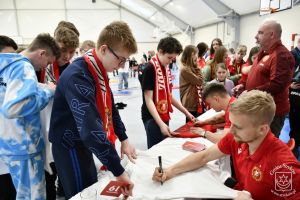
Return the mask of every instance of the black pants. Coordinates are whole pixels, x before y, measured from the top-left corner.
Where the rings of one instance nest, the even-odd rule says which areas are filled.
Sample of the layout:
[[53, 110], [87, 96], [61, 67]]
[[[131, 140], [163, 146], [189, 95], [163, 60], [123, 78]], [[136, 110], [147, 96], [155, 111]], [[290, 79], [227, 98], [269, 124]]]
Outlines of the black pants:
[[[289, 98], [290, 100], [290, 111], [289, 115], [290, 127], [290, 137], [295, 139], [295, 148], [300, 147], [300, 96], [290, 94]], [[298, 94], [299, 93], [300, 95], [300, 92], [296, 93]]]
[[[147, 146], [149, 150], [153, 145], [159, 144], [158, 143], [160, 142], [167, 137], [165, 136], [161, 133], [160, 128], [157, 124], [154, 119], [150, 119], [148, 120], [144, 122], [143, 121], [146, 132], [147, 138]], [[164, 122], [168, 125], [169, 125], [169, 122]]]
[[57, 171], [59, 179], [60, 179], [65, 193], [65, 198], [68, 199], [80, 192], [84, 189], [88, 187], [97, 182], [97, 174], [95, 165], [92, 154], [83, 144], [77, 144], [73, 147], [69, 149], [66, 148], [60, 144], [56, 144], [52, 143], [52, 151]]
[[[46, 189], [46, 199], [49, 200], [56, 200], [56, 196], [58, 193], [58, 196], [63, 197], [64, 195], [64, 193], [61, 182], [60, 181], [58, 178], [57, 173], [57, 172], [54, 161], [51, 164], [50, 162], [50, 166], [52, 170], [53, 174], [51, 174], [46, 171], [45, 171]], [[58, 180], [58, 186], [56, 189], [56, 180], [57, 178]]]
[[45, 172], [46, 188], [46, 196], [47, 200], [56, 200], [56, 189], [55, 182], [57, 177], [57, 173], [56, 168], [54, 162], [50, 163], [50, 165], [51, 168], [53, 173], [52, 175], [46, 171]]
[[273, 134], [278, 138], [279, 138], [280, 133], [284, 125], [284, 121], [286, 117], [285, 115], [281, 116], [274, 116], [273, 120], [270, 127]]
[[4, 174], [0, 175], [0, 199], [3, 200], [15, 200], [16, 198], [16, 191], [12, 181], [11, 175], [9, 174]]

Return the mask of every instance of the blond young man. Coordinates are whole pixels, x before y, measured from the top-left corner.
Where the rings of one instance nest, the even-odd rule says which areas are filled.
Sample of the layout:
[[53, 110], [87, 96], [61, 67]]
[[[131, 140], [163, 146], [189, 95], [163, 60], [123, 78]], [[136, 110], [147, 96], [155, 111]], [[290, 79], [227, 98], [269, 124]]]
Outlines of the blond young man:
[[69, 66], [70, 62], [79, 46], [79, 33], [77, 29], [73, 23], [64, 21], [61, 21], [56, 28], [54, 33], [54, 37], [57, 43], [59, 44], [60, 48], [60, 57], [58, 58], [52, 63], [44, 70], [37, 74], [39, 82], [46, 83], [53, 82], [51, 83], [57, 84], [58, 81], [60, 76], [65, 69]]
[[81, 44], [80, 51], [81, 55], [83, 55], [89, 50], [95, 48], [95, 46], [96, 46], [94, 41], [90, 40], [86, 40]]
[[106, 26], [102, 31], [98, 39], [96, 49], [88, 52], [84, 56], [77, 59], [70, 65], [62, 75], [56, 88], [50, 125], [49, 139], [52, 144], [52, 150], [54, 159], [58, 174], [63, 186], [67, 200], [85, 188], [97, 182], [97, 173], [92, 154], [94, 154], [119, 181], [127, 182], [129, 185], [122, 194], [131, 196], [133, 185], [121, 164], [120, 159], [114, 146], [117, 136], [121, 142], [121, 158], [125, 153], [131, 161], [136, 157], [135, 150], [129, 143], [124, 125], [115, 106], [113, 96], [109, 84], [107, 73], [124, 66], [125, 61], [129, 56], [137, 51], [136, 42], [129, 27], [125, 22], [117, 21]]
[[[60, 56], [50, 64], [46, 67], [48, 68], [36, 72], [37, 76], [39, 82], [48, 84], [50, 83], [56, 85], [59, 80], [60, 76], [65, 69], [69, 66], [70, 62], [73, 57], [75, 52], [79, 45], [79, 33], [77, 29], [73, 23], [65, 21], [58, 22], [58, 24], [54, 32], [54, 37], [60, 48]], [[51, 146], [48, 140], [48, 130], [41, 129], [46, 133], [44, 133], [46, 140], [47, 138], [46, 145], [46, 159], [45, 172], [46, 184], [47, 200], [56, 200], [56, 192], [59, 196], [63, 196], [63, 190], [61, 186], [60, 181], [58, 181], [58, 185], [57, 190], [55, 183], [57, 178], [57, 174], [51, 150]], [[44, 121], [43, 127], [49, 127], [49, 122], [50, 118], [49, 116], [48, 121]], [[50, 108], [46, 108], [51, 111], [52, 102], [49, 103]]]
[[222, 132], [217, 133], [213, 133], [209, 131], [203, 131], [203, 129], [199, 128], [193, 127], [193, 132], [200, 134], [201, 136], [206, 138], [212, 142], [215, 143], [219, 142], [230, 130], [231, 123], [229, 119], [229, 110], [230, 104], [234, 102], [236, 99], [235, 97], [231, 97], [228, 93], [226, 89], [223, 84], [217, 83], [211, 83], [204, 87], [202, 95], [204, 101], [213, 109], [218, 112], [223, 111], [225, 111], [218, 115], [208, 119], [204, 121], [198, 121], [194, 124], [196, 125], [207, 124], [212, 124], [220, 122], [225, 121], [224, 130], [223, 128]]
[[254, 90], [243, 94], [234, 102], [230, 106], [229, 117], [232, 124], [230, 128], [230, 132], [219, 142], [215, 145], [204, 151], [192, 154], [175, 164], [163, 170], [161, 174], [157, 168], [153, 175], [153, 180], [158, 181], [166, 181], [182, 173], [200, 168], [208, 162], [222, 157], [228, 154], [232, 156], [237, 183], [234, 188], [238, 190], [245, 190], [249, 192], [240, 192], [236, 198], [240, 200], [263, 199], [299, 199], [300, 195], [300, 164], [286, 145], [273, 135], [270, 130], [270, 125], [275, 113], [275, 104], [271, 95], [261, 91]]
[[19, 54], [12, 53], [0, 54], [0, 78], [1, 82], [0, 87], [0, 159], [5, 161], [10, 173], [17, 192], [16, 199], [46, 199], [44, 169], [44, 138], [41, 133], [40, 112], [48, 103], [53, 96], [53, 88], [42, 88], [38, 85], [35, 71], [43, 70], [59, 56], [59, 49], [58, 45], [52, 37], [48, 34], [39, 34], [27, 48]]

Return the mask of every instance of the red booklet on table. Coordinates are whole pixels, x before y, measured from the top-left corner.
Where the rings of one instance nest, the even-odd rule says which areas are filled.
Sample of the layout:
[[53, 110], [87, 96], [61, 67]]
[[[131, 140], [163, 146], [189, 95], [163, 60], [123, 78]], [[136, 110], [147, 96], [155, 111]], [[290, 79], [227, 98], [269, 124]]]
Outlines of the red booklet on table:
[[128, 186], [128, 183], [123, 182], [119, 181], [110, 181], [106, 187], [104, 188], [100, 194], [100, 195], [111, 196], [118, 197], [120, 196], [122, 192], [121, 193], [121, 188], [124, 187]]
[[174, 137], [187, 138], [191, 138], [200, 137], [200, 135], [195, 133], [192, 133], [190, 129], [191, 129], [192, 126], [193, 128], [193, 123], [191, 122], [189, 122], [187, 123], [174, 131], [175, 133]]
[[206, 146], [204, 144], [188, 141], [186, 141], [182, 146], [183, 149], [189, 151], [194, 152], [198, 152], [202, 151], [206, 149]]
[[[175, 133], [174, 137], [185, 138], [193, 138], [200, 137], [200, 135], [191, 131], [191, 128], [195, 126], [194, 125], [193, 122], [189, 122], [174, 131]], [[202, 125], [201, 128], [207, 131], [214, 132], [216, 132], [216, 128], [211, 125]]]

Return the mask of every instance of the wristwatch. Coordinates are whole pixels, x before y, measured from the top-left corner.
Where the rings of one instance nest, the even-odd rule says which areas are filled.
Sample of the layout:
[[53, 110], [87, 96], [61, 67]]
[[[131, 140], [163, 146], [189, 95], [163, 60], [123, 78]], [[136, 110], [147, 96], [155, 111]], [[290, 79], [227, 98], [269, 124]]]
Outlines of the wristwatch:
[[201, 133], [201, 137], [206, 138], [206, 130], [205, 130]]

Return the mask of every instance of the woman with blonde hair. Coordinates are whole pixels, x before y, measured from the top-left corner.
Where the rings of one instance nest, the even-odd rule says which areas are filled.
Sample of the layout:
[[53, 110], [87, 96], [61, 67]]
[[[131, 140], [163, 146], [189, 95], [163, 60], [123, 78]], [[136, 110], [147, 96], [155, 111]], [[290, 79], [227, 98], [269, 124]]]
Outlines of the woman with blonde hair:
[[[189, 46], [186, 46], [183, 52], [181, 59], [182, 66], [181, 68], [179, 80], [180, 84], [180, 99], [182, 103], [183, 106], [195, 117], [200, 116], [198, 115], [202, 113], [202, 106], [201, 95], [202, 87], [204, 83], [203, 76], [201, 71], [198, 67], [197, 65], [198, 53], [198, 48], [192, 45], [187, 45]], [[187, 118], [186, 121], [190, 121]]]

